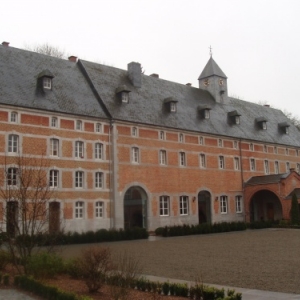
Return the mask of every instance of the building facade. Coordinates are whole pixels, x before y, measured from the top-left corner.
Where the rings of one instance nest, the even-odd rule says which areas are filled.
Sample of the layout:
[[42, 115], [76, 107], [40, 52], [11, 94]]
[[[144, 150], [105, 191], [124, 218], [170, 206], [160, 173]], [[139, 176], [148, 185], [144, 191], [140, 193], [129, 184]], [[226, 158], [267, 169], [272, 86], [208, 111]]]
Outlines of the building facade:
[[[78, 232], [106, 228], [146, 227], [148, 231], [167, 225], [230, 221], [246, 221], [276, 219], [288, 219], [292, 193], [300, 189], [300, 132], [280, 110], [229, 97], [227, 77], [211, 56], [198, 79], [199, 87], [180, 84], [161, 79], [156, 73], [149, 76], [142, 74], [140, 63], [129, 63], [127, 71], [78, 59], [74, 57], [65, 60], [11, 47], [5, 42], [0, 47], [0, 135], [1, 143], [0, 157], [3, 168], [15, 168], [10, 161], [14, 156], [26, 156], [43, 157], [49, 162], [48, 179], [55, 196], [49, 204], [50, 213], [63, 221], [64, 229]], [[8, 181], [2, 173], [2, 187]], [[54, 223], [48, 227], [59, 229]]]

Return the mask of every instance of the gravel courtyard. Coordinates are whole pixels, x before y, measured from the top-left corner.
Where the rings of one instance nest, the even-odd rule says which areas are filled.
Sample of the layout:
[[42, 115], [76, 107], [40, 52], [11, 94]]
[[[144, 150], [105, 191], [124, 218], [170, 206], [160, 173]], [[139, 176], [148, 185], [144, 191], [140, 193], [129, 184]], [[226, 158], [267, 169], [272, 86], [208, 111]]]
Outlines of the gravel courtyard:
[[[125, 251], [134, 255], [138, 256], [143, 268], [144, 274], [194, 281], [196, 277], [201, 277], [203, 282], [238, 287], [300, 294], [300, 230], [290, 229], [266, 229], [264, 230], [251, 230], [218, 234], [189, 236], [185, 237], [163, 238], [152, 241], [145, 240], [105, 243], [99, 245], [110, 247], [115, 254]], [[84, 245], [64, 246], [61, 253], [66, 258], [79, 255], [82, 248], [90, 246]]]

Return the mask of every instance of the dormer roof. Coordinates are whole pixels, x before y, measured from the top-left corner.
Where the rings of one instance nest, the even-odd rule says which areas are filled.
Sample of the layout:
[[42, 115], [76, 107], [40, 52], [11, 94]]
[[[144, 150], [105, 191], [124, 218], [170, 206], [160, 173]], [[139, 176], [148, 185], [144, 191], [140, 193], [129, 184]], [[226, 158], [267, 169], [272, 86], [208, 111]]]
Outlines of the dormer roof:
[[203, 70], [198, 79], [198, 80], [209, 77], [214, 76], [218, 76], [227, 79], [227, 77], [225, 74], [213, 59], [211, 56], [210, 58]]

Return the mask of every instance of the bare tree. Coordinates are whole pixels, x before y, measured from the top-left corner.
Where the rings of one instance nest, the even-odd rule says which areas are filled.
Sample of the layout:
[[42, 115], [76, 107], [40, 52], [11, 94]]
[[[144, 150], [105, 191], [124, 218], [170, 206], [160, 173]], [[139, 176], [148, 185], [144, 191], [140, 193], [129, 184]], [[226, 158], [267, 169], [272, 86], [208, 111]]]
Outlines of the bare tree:
[[37, 244], [37, 237], [51, 237], [46, 234], [49, 230], [49, 205], [50, 201], [54, 196], [54, 191], [49, 186], [47, 177], [48, 169], [48, 161], [43, 158], [35, 158], [23, 156], [17, 156], [15, 157], [6, 157], [3, 168], [2, 181], [0, 184], [0, 197], [2, 201], [2, 219], [0, 225], [0, 231], [6, 234], [6, 239], [4, 244], [7, 248], [11, 255], [14, 263], [20, 272], [23, 270], [19, 267], [19, 261], [23, 263], [25, 274], [26, 272], [26, 264], [34, 249]]
[[60, 48], [47, 44], [49, 43], [43, 43], [45, 44], [37, 45], [33, 47], [27, 45], [26, 44], [25, 49], [39, 53], [54, 57], [61, 58], [66, 58], [66, 55], [64, 50], [58, 49]]
[[292, 113], [285, 110], [283, 110], [283, 112], [288, 119], [289, 119], [292, 124], [296, 126], [299, 131], [300, 129], [300, 118], [292, 114]]

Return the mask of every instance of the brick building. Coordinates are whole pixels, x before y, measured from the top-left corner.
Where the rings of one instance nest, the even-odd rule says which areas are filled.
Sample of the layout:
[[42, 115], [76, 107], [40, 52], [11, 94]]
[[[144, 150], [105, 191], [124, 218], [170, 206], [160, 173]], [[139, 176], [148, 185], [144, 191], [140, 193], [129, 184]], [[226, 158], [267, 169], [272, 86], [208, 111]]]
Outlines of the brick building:
[[63, 221], [65, 230], [85, 231], [103, 228], [119, 228], [139, 226], [152, 230], [160, 226], [177, 224], [210, 222], [277, 219], [288, 219], [292, 192], [298, 193], [300, 186], [300, 133], [280, 110], [229, 97], [227, 77], [211, 57], [198, 78], [200, 87], [180, 84], [161, 79], [156, 73], [149, 76], [142, 74], [140, 63], [129, 63], [127, 71], [78, 59], [74, 57], [65, 60], [11, 47], [6, 42], [0, 46], [0, 157], [2, 166], [10, 157], [27, 155], [46, 158], [49, 162], [49, 184], [55, 191], [55, 199], [49, 203], [50, 212]]

